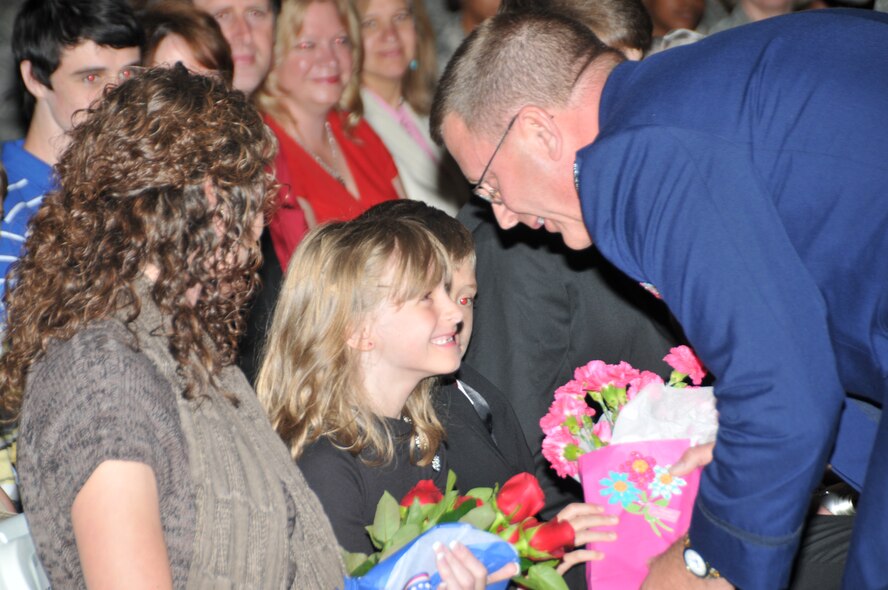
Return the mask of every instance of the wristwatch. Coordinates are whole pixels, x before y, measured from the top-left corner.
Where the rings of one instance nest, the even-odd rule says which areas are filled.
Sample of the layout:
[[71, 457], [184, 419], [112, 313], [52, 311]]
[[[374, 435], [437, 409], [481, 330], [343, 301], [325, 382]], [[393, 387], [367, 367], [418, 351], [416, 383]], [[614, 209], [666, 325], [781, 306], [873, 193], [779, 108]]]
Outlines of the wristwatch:
[[692, 548], [689, 537], [685, 537], [683, 555], [686, 568], [689, 572], [698, 578], [703, 579], [716, 579], [721, 577], [718, 571], [705, 561], [701, 554]]

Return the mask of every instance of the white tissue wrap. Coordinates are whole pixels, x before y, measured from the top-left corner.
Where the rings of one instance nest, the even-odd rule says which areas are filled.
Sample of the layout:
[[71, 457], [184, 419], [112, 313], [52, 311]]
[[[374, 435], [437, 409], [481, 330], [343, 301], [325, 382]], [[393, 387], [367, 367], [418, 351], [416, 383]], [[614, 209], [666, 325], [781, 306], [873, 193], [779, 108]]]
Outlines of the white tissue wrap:
[[690, 439], [691, 446], [707, 443], [715, 440], [718, 423], [718, 416], [712, 387], [697, 387], [677, 388], [655, 383], [647, 386], [622, 408], [617, 418], [610, 444], [626, 443], [655, 440]]

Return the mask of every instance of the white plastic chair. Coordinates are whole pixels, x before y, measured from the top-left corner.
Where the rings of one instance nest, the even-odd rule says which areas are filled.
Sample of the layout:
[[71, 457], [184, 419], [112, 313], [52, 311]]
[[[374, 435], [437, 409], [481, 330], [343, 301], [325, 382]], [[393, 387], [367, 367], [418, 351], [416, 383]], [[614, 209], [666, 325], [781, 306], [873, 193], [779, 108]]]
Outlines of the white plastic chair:
[[51, 587], [40, 563], [24, 514], [20, 514], [0, 521], [0, 590], [45, 590]]

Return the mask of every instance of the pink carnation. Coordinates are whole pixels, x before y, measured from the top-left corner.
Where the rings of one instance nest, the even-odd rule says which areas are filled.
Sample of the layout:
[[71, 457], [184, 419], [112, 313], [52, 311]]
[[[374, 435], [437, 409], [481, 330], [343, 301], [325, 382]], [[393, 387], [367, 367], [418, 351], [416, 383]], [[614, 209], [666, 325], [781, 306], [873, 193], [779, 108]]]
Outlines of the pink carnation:
[[706, 374], [706, 370], [700, 361], [689, 347], [682, 345], [671, 349], [669, 354], [662, 359], [677, 371], [689, 376], [694, 385], [700, 385]]
[[593, 433], [604, 443], [609, 443], [612, 437], [612, 432], [610, 423], [603, 415], [598, 421], [593, 428]]
[[556, 393], [555, 399], [551, 405], [547, 414], [540, 419], [540, 426], [545, 434], [551, 434], [557, 430], [561, 429], [568, 417], [572, 416], [576, 417], [579, 422], [583, 416], [594, 416], [595, 412], [593, 408], [589, 407], [585, 402], [583, 398], [579, 398], [573, 395], [561, 394]]
[[562, 395], [569, 395], [583, 398], [586, 394], [582, 382], [575, 380], [571, 380], [556, 389], [555, 394], [556, 398]]
[[562, 428], [549, 434], [543, 439], [542, 446], [542, 454], [550, 463], [560, 477], [574, 476], [578, 475], [578, 465], [576, 461], [570, 461], [565, 458], [565, 448], [569, 445], [579, 446], [579, 441], [572, 436], [566, 429]]
[[624, 388], [634, 379], [638, 376], [639, 371], [624, 361], [622, 361], [617, 365], [610, 365], [598, 360], [594, 360], [581, 367], [576, 368], [574, 375], [575, 379], [584, 383], [585, 387], [590, 390], [597, 391], [603, 387], [610, 384], [618, 388]]
[[649, 371], [641, 371], [636, 378], [631, 381], [627, 390], [627, 400], [631, 400], [641, 392], [644, 388], [653, 383], [663, 385], [664, 383], [663, 379], [658, 375]]

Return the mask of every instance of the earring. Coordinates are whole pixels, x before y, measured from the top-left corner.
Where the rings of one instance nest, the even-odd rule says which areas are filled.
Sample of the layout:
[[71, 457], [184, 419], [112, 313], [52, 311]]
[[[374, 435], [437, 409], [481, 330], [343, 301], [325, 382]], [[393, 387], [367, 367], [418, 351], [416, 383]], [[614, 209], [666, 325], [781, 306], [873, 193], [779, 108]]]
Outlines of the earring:
[[418, 67], [418, 60], [416, 59], [412, 59], [409, 63], [409, 69], [412, 71], [416, 71]]

